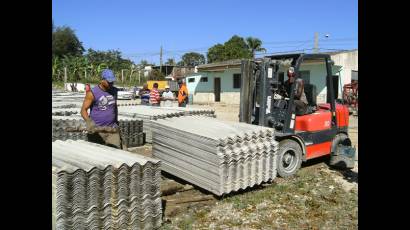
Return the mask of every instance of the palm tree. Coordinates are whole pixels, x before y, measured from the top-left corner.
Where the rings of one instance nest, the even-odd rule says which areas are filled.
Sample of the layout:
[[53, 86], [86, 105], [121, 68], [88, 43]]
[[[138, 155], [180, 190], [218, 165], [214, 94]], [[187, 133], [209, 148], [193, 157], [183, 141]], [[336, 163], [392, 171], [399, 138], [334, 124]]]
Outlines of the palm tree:
[[266, 52], [266, 49], [262, 47], [262, 41], [260, 39], [251, 37], [247, 37], [246, 40], [247, 45], [249, 50], [252, 54], [253, 59], [255, 56], [255, 52], [263, 51]]
[[175, 65], [175, 60], [172, 58], [168, 58], [166, 62], [164, 63], [167, 65]]

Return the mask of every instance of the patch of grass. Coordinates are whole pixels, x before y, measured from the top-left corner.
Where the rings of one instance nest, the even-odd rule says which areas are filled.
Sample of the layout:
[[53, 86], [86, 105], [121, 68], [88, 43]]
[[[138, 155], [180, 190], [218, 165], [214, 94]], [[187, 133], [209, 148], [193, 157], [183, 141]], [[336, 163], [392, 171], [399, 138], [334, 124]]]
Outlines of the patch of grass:
[[223, 199], [214, 206], [193, 213], [192, 218], [181, 219], [177, 224], [178, 228], [189, 229], [193, 226], [207, 229], [211, 225], [219, 226], [224, 225], [229, 228], [238, 227], [246, 229], [253, 228], [259, 229], [263, 228], [284, 229], [332, 229], [336, 228], [351, 229], [358, 229], [357, 219], [358, 213], [357, 204], [358, 200], [357, 195], [357, 191], [353, 190], [347, 192], [337, 183], [327, 171], [320, 169], [326, 165], [319, 167], [310, 167], [302, 168], [293, 178], [275, 180], [275, 182], [261, 189], [253, 190], [231, 196]]
[[194, 221], [192, 217], [193, 216], [184, 216], [184, 218], [178, 223], [178, 227], [181, 229], [188, 230], [194, 229], [192, 227], [192, 225]]
[[60, 81], [53, 81], [52, 83], [52, 87], [58, 89], [64, 89], [64, 82]]

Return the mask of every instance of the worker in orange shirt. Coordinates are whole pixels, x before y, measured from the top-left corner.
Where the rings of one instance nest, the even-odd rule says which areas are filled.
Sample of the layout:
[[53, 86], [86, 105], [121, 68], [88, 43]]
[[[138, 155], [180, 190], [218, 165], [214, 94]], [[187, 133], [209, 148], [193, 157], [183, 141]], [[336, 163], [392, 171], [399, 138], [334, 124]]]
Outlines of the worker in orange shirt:
[[178, 101], [179, 107], [186, 107], [186, 105], [188, 102], [188, 91], [186, 86], [185, 81], [186, 80], [182, 79], [178, 81], [179, 88], [178, 97]]

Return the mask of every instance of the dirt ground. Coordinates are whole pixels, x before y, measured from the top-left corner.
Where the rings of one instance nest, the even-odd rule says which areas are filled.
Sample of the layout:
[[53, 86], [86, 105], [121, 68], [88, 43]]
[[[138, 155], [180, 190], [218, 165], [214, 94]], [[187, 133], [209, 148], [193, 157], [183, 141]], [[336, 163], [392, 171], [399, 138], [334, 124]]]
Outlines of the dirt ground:
[[[358, 229], [357, 219], [358, 211], [357, 205], [358, 199], [358, 157], [353, 170], [332, 170], [326, 163], [327, 157], [309, 161], [303, 164], [301, 169], [296, 176], [288, 179], [277, 178], [269, 183], [222, 197], [217, 197], [204, 190], [166, 173], [163, 173], [161, 187], [164, 213], [162, 229]], [[214, 105], [188, 105], [192, 107], [210, 107], [214, 109], [218, 119], [229, 121], [239, 121], [239, 105], [212, 104]], [[350, 120], [349, 135], [353, 144], [358, 149], [358, 118], [351, 115]], [[153, 153], [151, 145], [147, 144], [143, 146], [131, 149], [129, 151], [149, 156]]]

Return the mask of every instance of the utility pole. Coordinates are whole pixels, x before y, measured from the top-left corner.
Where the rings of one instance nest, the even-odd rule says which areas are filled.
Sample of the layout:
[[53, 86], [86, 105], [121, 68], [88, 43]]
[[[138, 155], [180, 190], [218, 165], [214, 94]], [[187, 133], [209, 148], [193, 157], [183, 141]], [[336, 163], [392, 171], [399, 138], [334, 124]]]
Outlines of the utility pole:
[[160, 51], [160, 73], [162, 73], [162, 54], [163, 56], [162, 50], [162, 46], [161, 44]]
[[318, 34], [319, 33], [315, 32], [314, 39], [314, 53], [317, 53], [318, 51]]

